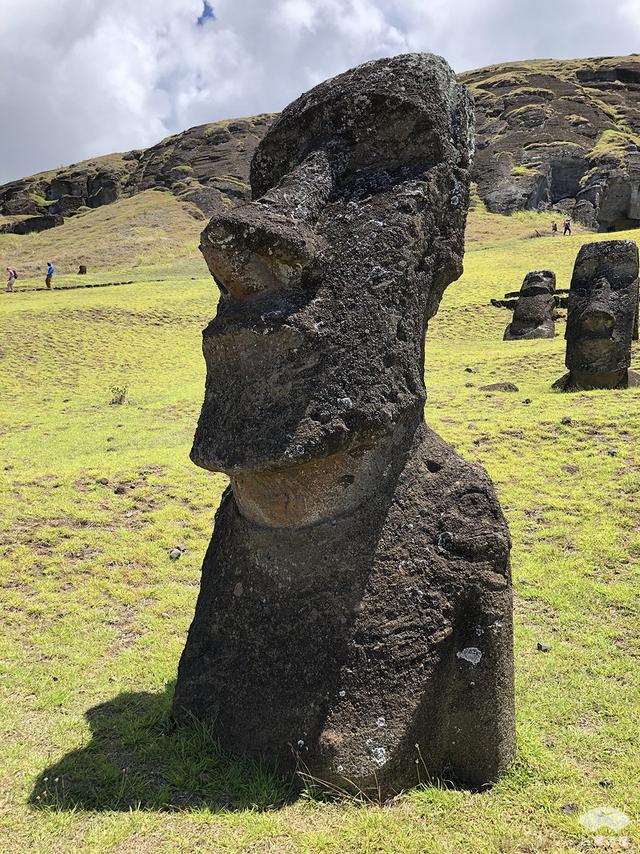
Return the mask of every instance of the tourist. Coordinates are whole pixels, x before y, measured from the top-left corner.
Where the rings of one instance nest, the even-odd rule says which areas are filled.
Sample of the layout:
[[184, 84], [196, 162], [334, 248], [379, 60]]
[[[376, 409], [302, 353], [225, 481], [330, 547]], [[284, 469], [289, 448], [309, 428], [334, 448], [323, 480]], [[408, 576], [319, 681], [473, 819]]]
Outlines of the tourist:
[[47, 265], [47, 272], [45, 282], [47, 289], [51, 289], [51, 285], [52, 277], [55, 271], [52, 262], [48, 260]]
[[564, 219], [563, 224], [563, 236], [568, 234], [571, 235], [571, 221], [568, 217]]
[[552, 236], [556, 236], [558, 232], [558, 229], [557, 222], [552, 220], [551, 227]]
[[6, 292], [13, 292], [13, 287], [14, 283], [18, 276], [16, 270], [10, 267], [6, 268], [8, 274]]

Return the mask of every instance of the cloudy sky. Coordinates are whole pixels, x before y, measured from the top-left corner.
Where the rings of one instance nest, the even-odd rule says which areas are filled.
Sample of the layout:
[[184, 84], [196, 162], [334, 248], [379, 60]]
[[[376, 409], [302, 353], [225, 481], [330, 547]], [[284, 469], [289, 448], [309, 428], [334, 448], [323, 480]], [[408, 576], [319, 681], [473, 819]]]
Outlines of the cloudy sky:
[[7, 0], [0, 1], [0, 182], [104, 153], [146, 146], [173, 132], [216, 119], [277, 110], [317, 82], [368, 59], [410, 51], [440, 52], [459, 71], [503, 61], [539, 57], [571, 57], [624, 54], [640, 50], [640, 0], [209, 0]]

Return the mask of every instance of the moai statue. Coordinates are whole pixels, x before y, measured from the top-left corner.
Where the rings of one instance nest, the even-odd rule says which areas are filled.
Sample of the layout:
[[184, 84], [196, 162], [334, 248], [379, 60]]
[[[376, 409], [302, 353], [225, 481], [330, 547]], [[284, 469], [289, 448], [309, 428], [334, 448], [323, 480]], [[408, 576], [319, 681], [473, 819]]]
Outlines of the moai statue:
[[321, 84], [287, 107], [258, 147], [250, 169], [253, 202], [213, 218], [202, 234], [201, 249], [221, 292], [217, 315], [202, 334], [207, 370], [205, 397], [191, 455], [196, 465], [230, 475], [204, 565], [196, 611], [180, 663], [174, 702], [177, 720], [209, 720], [224, 749], [265, 759], [285, 775], [300, 770], [327, 785], [389, 795], [430, 776], [478, 786], [492, 782], [511, 760], [515, 746], [509, 530], [485, 470], [462, 459], [424, 424], [424, 344], [427, 320], [435, 314], [446, 286], [461, 274], [473, 136], [473, 107], [467, 92], [441, 57], [415, 54], [371, 62]]
[[638, 301], [638, 251], [636, 243], [630, 240], [611, 240], [585, 244], [580, 249], [575, 264], [569, 292], [567, 324], [565, 336], [567, 343], [565, 364], [570, 371], [554, 383], [554, 388], [562, 390], [605, 388], [624, 388], [640, 384], [640, 375], [630, 369], [631, 342], [637, 329]]
[[540, 270], [527, 273], [522, 285], [511, 323], [507, 326], [502, 340], [513, 340], [543, 338], [553, 338], [555, 334], [554, 316], [555, 312], [555, 298], [556, 280], [554, 271]]

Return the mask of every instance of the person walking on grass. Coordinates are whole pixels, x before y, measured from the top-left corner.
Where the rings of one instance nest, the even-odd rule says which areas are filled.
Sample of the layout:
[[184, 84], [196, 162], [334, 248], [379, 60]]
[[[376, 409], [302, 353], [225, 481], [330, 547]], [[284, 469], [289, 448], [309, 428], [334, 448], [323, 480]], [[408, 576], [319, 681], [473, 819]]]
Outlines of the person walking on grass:
[[563, 224], [563, 236], [567, 235], [568, 233], [571, 237], [571, 221], [568, 217], [564, 219]]
[[47, 289], [51, 289], [52, 276], [54, 275], [55, 270], [53, 265], [51, 261], [47, 261], [47, 272], [45, 282]]
[[15, 269], [11, 267], [6, 268], [8, 274], [6, 292], [13, 292], [14, 288], [14, 283], [18, 276], [18, 275]]
[[558, 232], [558, 226], [556, 221], [552, 221], [551, 226], [551, 230], [552, 236], [556, 236]]

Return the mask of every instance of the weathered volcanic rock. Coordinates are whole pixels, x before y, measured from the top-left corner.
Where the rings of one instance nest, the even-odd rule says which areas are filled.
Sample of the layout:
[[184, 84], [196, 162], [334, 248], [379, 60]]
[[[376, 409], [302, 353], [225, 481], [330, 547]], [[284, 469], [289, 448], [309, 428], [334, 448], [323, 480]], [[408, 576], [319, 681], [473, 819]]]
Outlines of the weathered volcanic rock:
[[249, 118], [223, 121], [196, 127], [170, 137], [145, 150], [109, 155], [0, 186], [0, 215], [23, 215], [58, 214], [72, 216], [82, 209], [98, 207], [152, 188], [168, 188], [179, 198], [194, 204], [208, 215], [250, 198], [249, 167], [255, 149], [273, 119], [269, 114]]
[[498, 382], [486, 385], [480, 386], [478, 390], [491, 392], [495, 391], [508, 392], [518, 392], [519, 390], [518, 386], [511, 382]]
[[567, 345], [565, 362], [569, 372], [554, 384], [554, 388], [565, 390], [597, 388], [622, 388], [640, 384], [640, 375], [630, 370], [631, 342], [637, 328], [638, 310], [638, 250], [635, 242], [627, 239], [588, 243], [581, 247], [574, 268], [569, 295], [566, 334]]
[[21, 235], [40, 232], [44, 231], [62, 224], [63, 218], [59, 215], [42, 215], [40, 216], [32, 216], [7, 223], [0, 226], [0, 232]]
[[136, 191], [162, 186], [169, 188], [180, 198], [194, 203], [207, 214], [222, 212], [225, 208], [250, 199], [249, 170], [254, 151], [274, 118], [270, 115], [262, 114], [254, 117], [224, 121], [197, 127], [168, 138], [141, 153], [138, 167], [132, 179]]
[[507, 327], [504, 334], [504, 340], [513, 340], [543, 338], [553, 338], [555, 334], [554, 314], [556, 305], [555, 294], [556, 282], [555, 273], [547, 270], [540, 270], [527, 273], [522, 285], [511, 323]]
[[434, 315], [446, 286], [460, 275], [473, 140], [471, 103], [445, 62], [438, 57], [416, 54], [368, 63], [316, 87], [287, 108], [258, 147], [251, 169], [252, 203], [213, 218], [202, 235], [201, 248], [221, 291], [218, 313], [203, 334], [207, 372], [205, 398], [191, 456], [197, 465], [231, 475], [204, 563], [200, 595], [180, 665], [174, 702], [176, 718], [210, 720], [224, 748], [266, 759], [284, 773], [303, 770], [328, 784], [387, 795], [418, 782], [418, 772], [478, 786], [493, 781], [509, 762], [514, 750], [512, 608], [508, 529], [486, 472], [462, 459], [424, 425], [423, 341], [428, 319]]
[[606, 231], [640, 225], [640, 57], [630, 56], [559, 61], [539, 60], [498, 65], [462, 74], [460, 79], [469, 85], [475, 98], [478, 131], [477, 152], [473, 173], [480, 196], [492, 211], [508, 213], [518, 209], [555, 208], [568, 212], [587, 225]]

